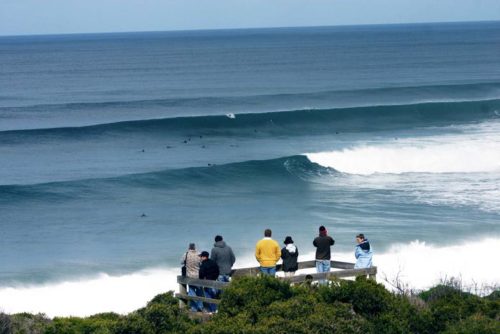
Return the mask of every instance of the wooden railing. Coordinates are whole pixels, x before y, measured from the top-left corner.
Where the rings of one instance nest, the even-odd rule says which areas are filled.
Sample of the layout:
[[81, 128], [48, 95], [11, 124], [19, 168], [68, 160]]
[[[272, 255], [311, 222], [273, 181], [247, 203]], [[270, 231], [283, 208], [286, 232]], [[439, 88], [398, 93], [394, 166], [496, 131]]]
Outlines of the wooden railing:
[[[358, 269], [354, 269], [354, 263], [335, 261], [331, 261], [331, 269], [341, 269], [323, 273], [312, 273], [296, 275], [292, 277], [279, 277], [280, 279], [288, 281], [295, 284], [310, 281], [315, 281], [336, 278], [347, 278], [361, 276], [367, 276], [371, 279], [376, 279], [377, 267]], [[184, 307], [189, 300], [200, 301], [207, 303], [219, 304], [221, 300], [195, 296], [189, 296], [187, 292], [187, 285], [210, 288], [214, 288], [219, 290], [223, 290], [228, 287], [230, 283], [210, 280], [206, 280], [184, 277], [186, 276], [177, 276], [177, 282], [179, 285], [179, 292], [175, 295], [180, 301], [180, 306]], [[258, 267], [236, 269], [232, 270], [232, 278], [247, 276], [255, 276], [260, 272]], [[315, 268], [316, 261], [310, 261], [298, 262], [299, 269], [308, 269]], [[277, 271], [281, 271], [281, 265], [277, 265]]]

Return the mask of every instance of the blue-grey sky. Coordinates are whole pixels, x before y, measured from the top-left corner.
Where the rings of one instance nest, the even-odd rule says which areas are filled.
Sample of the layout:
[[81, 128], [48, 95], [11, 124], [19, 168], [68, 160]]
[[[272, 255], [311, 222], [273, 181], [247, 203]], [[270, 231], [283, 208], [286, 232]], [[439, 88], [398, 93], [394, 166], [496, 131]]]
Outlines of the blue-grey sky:
[[500, 20], [500, 0], [0, 0], [0, 35], [49, 34], [99, 32], [146, 31], [267, 27], [339, 25], [358, 24], [469, 21]]

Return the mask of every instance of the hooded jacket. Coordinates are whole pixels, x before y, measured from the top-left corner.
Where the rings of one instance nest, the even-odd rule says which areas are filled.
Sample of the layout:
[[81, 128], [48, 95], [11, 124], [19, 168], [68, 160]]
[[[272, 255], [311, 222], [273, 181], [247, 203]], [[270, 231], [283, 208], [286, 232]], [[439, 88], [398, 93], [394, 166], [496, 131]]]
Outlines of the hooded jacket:
[[214, 243], [214, 246], [211, 251], [210, 259], [214, 260], [217, 264], [219, 268], [220, 275], [230, 275], [233, 266], [235, 262], [235, 256], [230, 246], [228, 246], [223, 240]]
[[298, 261], [297, 263], [299, 253], [297, 247], [292, 243], [289, 244], [281, 250], [281, 258], [283, 259], [283, 263], [282, 267], [284, 272], [294, 272], [299, 269], [298, 268]]
[[354, 267], [355, 269], [362, 268], [370, 268], [372, 265], [372, 259], [373, 253], [369, 242], [366, 238], [362, 243], [358, 244], [355, 249], [355, 256], [357, 260]]

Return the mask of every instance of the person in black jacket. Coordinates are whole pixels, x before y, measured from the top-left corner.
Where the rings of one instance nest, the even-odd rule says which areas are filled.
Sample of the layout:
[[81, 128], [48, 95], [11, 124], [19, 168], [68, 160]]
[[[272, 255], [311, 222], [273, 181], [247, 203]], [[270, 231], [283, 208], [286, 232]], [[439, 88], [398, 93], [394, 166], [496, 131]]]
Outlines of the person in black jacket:
[[285, 247], [281, 251], [281, 257], [283, 261], [282, 267], [286, 277], [290, 277], [294, 275], [296, 270], [298, 270], [298, 257], [299, 253], [297, 248], [294, 244], [293, 240], [291, 236], [287, 236], [284, 241]]
[[[331, 251], [330, 247], [335, 243], [334, 239], [328, 235], [326, 228], [323, 226], [319, 226], [319, 236], [314, 239], [313, 244], [316, 248], [316, 268], [318, 273], [329, 272], [331, 268]], [[320, 283], [325, 283], [325, 280], [320, 280]]]
[[[217, 280], [219, 273], [219, 268], [217, 264], [214, 260], [209, 259], [209, 254], [207, 251], [203, 251], [200, 255], [201, 261], [201, 265], [199, 271], [199, 278], [209, 280]], [[217, 290], [213, 288], [209, 288], [205, 287], [204, 290], [206, 298], [215, 298], [217, 294]], [[209, 312], [216, 312], [216, 304], [210, 303], [206, 305]]]

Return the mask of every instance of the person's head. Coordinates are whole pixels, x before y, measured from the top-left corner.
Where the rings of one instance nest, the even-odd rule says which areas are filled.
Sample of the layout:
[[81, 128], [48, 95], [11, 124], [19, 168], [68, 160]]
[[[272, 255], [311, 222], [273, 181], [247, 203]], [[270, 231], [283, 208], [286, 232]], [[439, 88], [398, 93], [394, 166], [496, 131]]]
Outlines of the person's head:
[[356, 236], [356, 240], [358, 244], [363, 242], [365, 239], [365, 238], [364, 234], [361, 233]]
[[195, 243], [190, 243], [189, 246], [189, 248], [187, 249], [191, 250], [195, 250], [196, 248]]
[[266, 229], [264, 232], [264, 236], [266, 237], [270, 237], [272, 236], [272, 232], [271, 229]]
[[287, 245], [289, 244], [293, 244], [294, 242], [291, 236], [286, 236], [285, 241], [284, 239], [284, 244]]
[[325, 236], [327, 235], [327, 231], [325, 227], [325, 225], [324, 227], [323, 225], [319, 227], [319, 235], [321, 236]]
[[223, 240], [223, 237], [219, 235], [218, 235], [216, 236], [215, 237], [215, 242], [218, 242]]
[[209, 253], [206, 251], [202, 251], [199, 256], [202, 261], [204, 261], [208, 259], [209, 257]]

